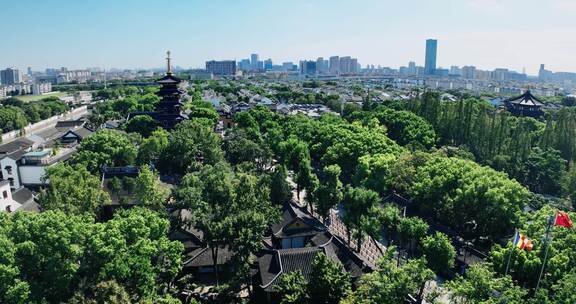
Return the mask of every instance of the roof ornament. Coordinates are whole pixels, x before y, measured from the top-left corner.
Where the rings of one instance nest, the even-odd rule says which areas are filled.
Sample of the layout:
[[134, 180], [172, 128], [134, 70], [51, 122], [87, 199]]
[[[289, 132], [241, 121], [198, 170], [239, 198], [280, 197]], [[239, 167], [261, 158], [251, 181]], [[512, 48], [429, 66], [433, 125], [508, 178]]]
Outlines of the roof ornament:
[[171, 64], [170, 51], [167, 51], [167, 59], [166, 57], [167, 63], [167, 73], [168, 75], [172, 75], [172, 69]]

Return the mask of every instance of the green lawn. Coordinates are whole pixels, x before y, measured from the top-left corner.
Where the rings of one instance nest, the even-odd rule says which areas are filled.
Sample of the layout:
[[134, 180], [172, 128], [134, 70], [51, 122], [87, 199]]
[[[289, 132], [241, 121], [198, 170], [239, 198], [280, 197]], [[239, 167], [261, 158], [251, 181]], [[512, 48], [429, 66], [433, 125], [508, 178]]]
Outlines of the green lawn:
[[55, 91], [56, 92], [52, 92], [42, 95], [32, 95], [14, 96], [17, 98], [25, 102], [28, 102], [40, 100], [44, 98], [49, 97], [55, 96], [56, 97], [60, 97], [68, 95], [68, 93], [67, 92], [63, 92]]

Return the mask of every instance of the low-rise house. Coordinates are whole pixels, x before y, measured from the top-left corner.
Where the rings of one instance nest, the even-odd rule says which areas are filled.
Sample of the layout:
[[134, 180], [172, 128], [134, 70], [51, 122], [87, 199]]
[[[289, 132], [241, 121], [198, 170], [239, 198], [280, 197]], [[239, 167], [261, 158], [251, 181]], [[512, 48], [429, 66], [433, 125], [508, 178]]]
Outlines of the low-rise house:
[[35, 212], [39, 212], [39, 206], [34, 200], [34, 195], [29, 189], [22, 187], [12, 192], [9, 181], [3, 180], [5, 181], [0, 181], [0, 212], [30, 211]]

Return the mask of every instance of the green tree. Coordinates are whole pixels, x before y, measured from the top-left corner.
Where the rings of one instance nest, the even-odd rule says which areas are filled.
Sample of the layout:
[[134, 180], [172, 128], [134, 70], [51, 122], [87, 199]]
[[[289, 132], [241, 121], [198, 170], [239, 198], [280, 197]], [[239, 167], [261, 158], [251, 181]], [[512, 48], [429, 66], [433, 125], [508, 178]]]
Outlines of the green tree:
[[92, 286], [84, 293], [78, 293], [73, 296], [68, 302], [68, 304], [98, 304], [102, 303], [115, 304], [128, 304], [132, 303], [130, 296], [126, 291], [123, 286], [119, 284], [116, 281], [112, 280], [110, 281], [100, 282], [94, 286]]
[[48, 211], [40, 214], [24, 212], [17, 213], [12, 216], [9, 229], [5, 233], [13, 243], [16, 249], [13, 261], [18, 270], [16, 284], [10, 297], [26, 298], [26, 285], [29, 285], [30, 298], [25, 302], [32, 303], [57, 303], [70, 297], [76, 289], [77, 283], [81, 276], [82, 261], [86, 259], [85, 253], [87, 236], [92, 220], [86, 217], [79, 217], [59, 211]]
[[409, 294], [420, 299], [426, 282], [434, 278], [434, 273], [426, 267], [426, 263], [423, 259], [415, 260], [410, 260], [398, 267], [393, 257], [394, 251], [394, 247], [389, 247], [386, 255], [380, 263], [379, 269], [371, 273], [364, 275], [360, 280], [357, 289], [349, 294], [340, 304], [390, 304], [405, 303]]
[[152, 132], [150, 136], [144, 139], [138, 148], [137, 163], [142, 165], [147, 164], [154, 163], [158, 163], [161, 155], [168, 145], [169, 143], [169, 134], [166, 130], [162, 129], [157, 129]]
[[449, 238], [444, 234], [440, 232], [436, 232], [436, 234], [425, 237], [422, 241], [422, 252], [427, 261], [429, 268], [438, 274], [446, 274], [453, 268], [456, 255], [456, 252]]
[[297, 271], [284, 274], [280, 277], [280, 280], [276, 286], [276, 290], [282, 296], [281, 304], [307, 304], [309, 300], [309, 296], [306, 288], [307, 284], [306, 280], [300, 271]]
[[468, 269], [465, 277], [459, 277], [454, 280], [447, 283], [447, 286], [451, 293], [450, 295], [452, 303], [462, 304], [473, 303], [485, 304], [494, 303], [501, 303], [520, 304], [525, 302], [523, 298], [526, 294], [526, 291], [515, 285], [509, 277], [498, 277], [491, 271], [489, 266], [485, 264], [475, 264]]
[[394, 205], [386, 204], [380, 212], [380, 221], [384, 230], [387, 242], [388, 240], [388, 246], [393, 238], [393, 234], [397, 231], [397, 228], [401, 220], [400, 210]]
[[347, 187], [344, 193], [343, 202], [343, 209], [344, 213], [343, 220], [348, 230], [348, 238], [350, 241], [350, 234], [351, 230], [354, 232], [356, 240], [356, 247], [358, 252], [360, 252], [362, 242], [367, 234], [371, 236], [376, 236], [380, 230], [379, 216], [380, 198], [376, 192], [362, 188], [357, 188]]
[[113, 280], [121, 282], [126, 291], [136, 299], [143, 299], [152, 298], [172, 283], [180, 271], [182, 263], [181, 255], [183, 251], [183, 245], [177, 241], [170, 241], [167, 236], [170, 225], [168, 220], [163, 218], [156, 212], [138, 207], [128, 210], [123, 210], [115, 214], [113, 219], [105, 223], [97, 223], [90, 232], [88, 242], [88, 251], [91, 255], [90, 268], [86, 269], [94, 281], [99, 282]]
[[121, 180], [117, 177], [113, 177], [112, 179], [108, 180], [107, 186], [109, 190], [113, 193], [117, 195], [122, 189], [122, 184]]
[[96, 177], [92, 175], [83, 167], [78, 165], [72, 166], [65, 164], [60, 164], [47, 169], [45, 180], [49, 181], [48, 188], [42, 191], [39, 198], [40, 205], [46, 210], [59, 210], [71, 214], [89, 214], [94, 216], [99, 207], [110, 203], [110, 197], [101, 187], [100, 180]]
[[219, 114], [210, 103], [202, 101], [194, 101], [188, 106], [190, 110], [189, 117], [196, 119], [201, 119], [206, 120], [207, 125], [214, 126], [218, 122], [219, 118]]
[[125, 131], [129, 133], [138, 133], [144, 137], [148, 137], [158, 128], [158, 124], [153, 118], [148, 115], [139, 115], [134, 117], [127, 122], [124, 127]]
[[182, 174], [197, 169], [202, 164], [213, 165], [223, 160], [223, 153], [221, 149], [221, 140], [219, 136], [213, 132], [213, 130], [197, 122], [191, 121], [184, 121], [177, 126], [170, 134], [168, 144], [160, 156], [160, 168], [169, 172]]
[[341, 173], [341, 168], [337, 165], [331, 165], [324, 168], [323, 172], [324, 180], [316, 190], [315, 196], [317, 205], [316, 209], [319, 215], [323, 218], [327, 218], [329, 214], [329, 210], [335, 206], [339, 204], [343, 197], [343, 189], [342, 183], [339, 178]]
[[[497, 238], [509, 232], [517, 225], [521, 211], [529, 197], [529, 192], [514, 180], [510, 180], [505, 173], [497, 172], [490, 168], [480, 166], [472, 161], [438, 156], [434, 156], [416, 169], [416, 173], [412, 180], [412, 184], [408, 186], [408, 194], [416, 201], [427, 203], [420, 205], [420, 212], [431, 215], [437, 220], [470, 237], [480, 236]], [[474, 232], [466, 232], [465, 225], [473, 221], [476, 225]]]
[[91, 136], [83, 140], [77, 152], [70, 161], [73, 163], [83, 164], [90, 172], [94, 173], [98, 172], [102, 166], [119, 166], [134, 165], [137, 153], [136, 146], [126, 134], [122, 132], [110, 130], [103, 130], [95, 133]]
[[416, 217], [405, 217], [400, 220], [397, 227], [397, 231], [403, 245], [408, 247], [408, 251], [412, 251], [414, 244], [418, 244], [426, 234], [429, 228], [428, 224], [420, 218]]
[[285, 166], [281, 165], [278, 165], [272, 176], [270, 188], [270, 199], [272, 203], [277, 205], [281, 205], [285, 202], [290, 200], [292, 196], [292, 193], [289, 185], [287, 181], [287, 174]]
[[345, 297], [350, 290], [351, 287], [349, 274], [337, 263], [332, 260], [323, 253], [319, 253], [315, 257], [312, 264], [312, 268], [308, 285], [308, 293], [313, 303], [337, 304]]
[[559, 193], [561, 189], [561, 181], [566, 171], [566, 161], [560, 157], [560, 151], [552, 149], [543, 150], [538, 147], [532, 148], [532, 150], [524, 164], [522, 175], [519, 180], [534, 192], [555, 195]]
[[4, 106], [0, 108], [0, 129], [4, 132], [8, 132], [13, 130], [17, 130], [21, 129], [27, 125], [28, 121], [25, 112], [20, 108], [12, 106]]
[[170, 194], [168, 188], [160, 182], [158, 174], [152, 171], [149, 166], [144, 165], [140, 167], [138, 177], [135, 179], [134, 196], [140, 205], [157, 210], [163, 210]]
[[573, 207], [576, 208], [576, 166], [572, 165], [568, 172], [564, 175], [561, 181], [562, 190], [563, 196], [568, 198], [572, 204]]
[[382, 195], [386, 193], [390, 190], [392, 182], [392, 174], [393, 167], [396, 162], [396, 156], [393, 154], [377, 154], [373, 155], [366, 155], [359, 158], [355, 176], [353, 178], [354, 184], [358, 186], [362, 186], [377, 192]]

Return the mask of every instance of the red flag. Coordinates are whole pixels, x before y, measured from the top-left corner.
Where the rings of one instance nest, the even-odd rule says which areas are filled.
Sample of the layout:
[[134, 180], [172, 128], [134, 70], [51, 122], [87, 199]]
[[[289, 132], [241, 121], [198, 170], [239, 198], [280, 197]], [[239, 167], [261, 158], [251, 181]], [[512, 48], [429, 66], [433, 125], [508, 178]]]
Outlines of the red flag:
[[564, 212], [560, 211], [556, 214], [556, 216], [554, 224], [558, 226], [562, 226], [564, 227], [571, 228], [573, 225], [573, 223], [568, 214]]

